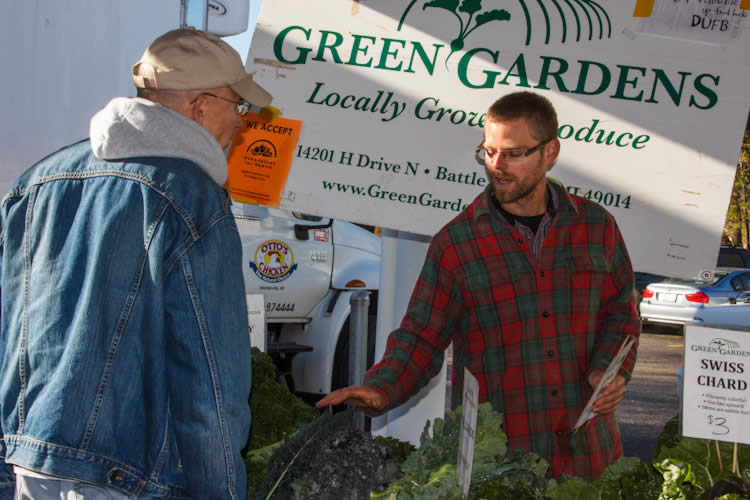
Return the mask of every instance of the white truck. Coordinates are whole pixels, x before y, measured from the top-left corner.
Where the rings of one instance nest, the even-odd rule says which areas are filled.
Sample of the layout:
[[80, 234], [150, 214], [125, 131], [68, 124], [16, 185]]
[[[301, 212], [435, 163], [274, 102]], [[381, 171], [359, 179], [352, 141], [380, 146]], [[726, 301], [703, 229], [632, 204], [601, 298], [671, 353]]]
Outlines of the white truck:
[[262, 294], [267, 328], [266, 348], [275, 361], [280, 373], [291, 389], [301, 393], [322, 394], [346, 385], [348, 374], [348, 334], [350, 330], [350, 296], [354, 290], [370, 290], [369, 339], [368, 352], [371, 363], [374, 350], [375, 334], [374, 330], [379, 282], [381, 247], [380, 237], [352, 223], [256, 205], [234, 203], [233, 210], [242, 241], [243, 251], [243, 272], [247, 294]]
[[[17, 76], [1, 80], [5, 116], [0, 125], [0, 148], [3, 152], [0, 173], [0, 189], [4, 194], [16, 177], [41, 158], [70, 143], [87, 136], [90, 117], [113, 97], [135, 95], [129, 69], [152, 40], [168, 30], [180, 27], [184, 19], [200, 27], [202, 1], [159, 0], [131, 0], [127, 2], [100, 2], [93, 0], [44, 0], [32, 3], [4, 2], [0, 17], [0, 32], [5, 37], [0, 62]], [[283, 373], [297, 391], [319, 394], [345, 384], [348, 361], [347, 337], [351, 290], [372, 290], [370, 311], [374, 314], [379, 284], [381, 238], [354, 224], [275, 209], [236, 203], [233, 208], [242, 237], [244, 274], [247, 293], [264, 295], [268, 335], [267, 347], [284, 372], [290, 372], [290, 360], [294, 356], [293, 373]], [[210, 0], [209, 30], [222, 35], [243, 31], [248, 25], [248, 0]]]

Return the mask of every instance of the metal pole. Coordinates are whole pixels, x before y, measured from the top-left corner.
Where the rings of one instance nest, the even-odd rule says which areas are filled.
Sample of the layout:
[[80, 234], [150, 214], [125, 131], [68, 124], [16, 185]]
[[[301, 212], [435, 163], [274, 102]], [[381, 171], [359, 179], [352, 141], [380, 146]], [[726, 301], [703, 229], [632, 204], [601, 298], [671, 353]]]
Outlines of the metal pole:
[[202, 30], [206, 33], [208, 25], [209, 7], [209, 0], [205, 0], [204, 6], [203, 26]]
[[[361, 385], [363, 381], [367, 360], [367, 355], [369, 292], [360, 290], [353, 293], [350, 299], [351, 308], [350, 319], [349, 346], [349, 362], [348, 381], [349, 385]], [[364, 430], [364, 414], [359, 414], [352, 426], [357, 429]]]
[[187, 27], [187, 15], [186, 0], [181, 0], [180, 3], [180, 28], [183, 29]]

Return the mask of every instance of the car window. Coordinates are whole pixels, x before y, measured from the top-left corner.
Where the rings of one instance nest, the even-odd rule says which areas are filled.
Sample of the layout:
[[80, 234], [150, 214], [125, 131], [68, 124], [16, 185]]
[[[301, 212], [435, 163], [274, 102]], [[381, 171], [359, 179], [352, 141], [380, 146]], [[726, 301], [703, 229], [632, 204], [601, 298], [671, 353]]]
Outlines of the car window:
[[692, 280], [681, 278], [673, 278], [662, 281], [662, 283], [675, 284], [679, 284], [697, 286], [712, 286], [717, 284], [729, 275], [729, 273], [721, 271], [716, 271], [713, 276], [711, 280], [707, 281], [701, 280]]
[[292, 212], [293, 215], [297, 218], [301, 220], [307, 221], [318, 222], [322, 220], [322, 217], [308, 214], [300, 212]]
[[738, 276], [734, 278], [730, 281], [732, 288], [735, 291], [742, 291], [743, 287], [742, 282], [740, 276]]
[[750, 273], [744, 273], [739, 276], [740, 280], [741, 278], [742, 290], [750, 290]]
[[745, 267], [745, 263], [743, 259], [741, 254], [731, 253], [724, 253], [719, 255], [719, 267], [738, 267], [740, 268]]

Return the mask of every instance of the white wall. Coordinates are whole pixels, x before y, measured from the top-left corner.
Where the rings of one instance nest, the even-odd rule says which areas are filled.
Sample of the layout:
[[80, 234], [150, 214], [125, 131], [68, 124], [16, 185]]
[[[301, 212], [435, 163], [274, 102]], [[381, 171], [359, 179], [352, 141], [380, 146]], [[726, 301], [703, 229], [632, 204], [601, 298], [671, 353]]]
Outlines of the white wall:
[[0, 87], [4, 119], [0, 121], [0, 150], [2, 154], [0, 168], [0, 192], [4, 193], [19, 174], [43, 157], [70, 143], [88, 137], [89, 117], [114, 97], [135, 95], [130, 69], [150, 42], [163, 32], [180, 26], [180, 0], [135, 0], [119, 1], [87, 0], [26, 0], [3, 2], [0, 13], [0, 65], [3, 69]]

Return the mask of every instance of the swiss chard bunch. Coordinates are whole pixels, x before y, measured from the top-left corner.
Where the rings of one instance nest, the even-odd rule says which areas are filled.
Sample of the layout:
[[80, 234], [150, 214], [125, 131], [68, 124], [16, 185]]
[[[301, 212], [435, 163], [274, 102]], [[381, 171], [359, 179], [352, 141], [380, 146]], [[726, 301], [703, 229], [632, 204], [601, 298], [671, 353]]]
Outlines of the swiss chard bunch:
[[[536, 454], [526, 454], [507, 448], [507, 437], [501, 428], [502, 414], [495, 412], [488, 403], [479, 404], [475, 436], [470, 499], [498, 498], [497, 491], [503, 491], [515, 500], [541, 498], [546, 485], [545, 474], [549, 465]], [[462, 413], [460, 407], [454, 411], [447, 413], [444, 419], [435, 419], [430, 434], [430, 421], [426, 424], [420, 439], [420, 446], [403, 462], [401, 470], [405, 476], [390, 484], [387, 490], [371, 494], [371, 498], [393, 500], [440, 499], [463, 499], [457, 478], [457, 462]]]
[[[750, 498], [750, 445], [735, 445], [728, 443], [687, 437], [666, 439], [661, 436], [659, 442], [663, 444], [658, 448], [655, 464], [663, 473], [665, 480], [665, 486], [661, 500], [674, 498], [683, 499], [700, 498], [701, 500], [722, 497], [727, 494], [739, 494], [741, 498]], [[663, 443], [672, 444], [668, 447]]]
[[598, 479], [592, 482], [588, 483], [578, 478], [570, 478], [546, 492], [546, 498], [554, 500], [574, 500], [607, 499], [618, 500], [622, 499], [645, 500], [658, 500], [662, 487], [663, 479], [659, 471], [651, 464], [634, 457], [622, 457], [604, 470]]

